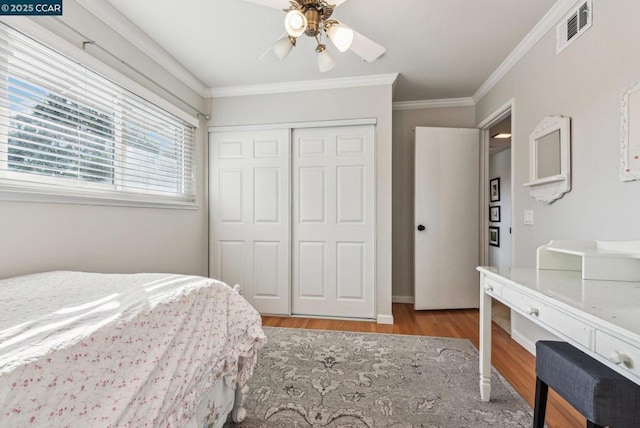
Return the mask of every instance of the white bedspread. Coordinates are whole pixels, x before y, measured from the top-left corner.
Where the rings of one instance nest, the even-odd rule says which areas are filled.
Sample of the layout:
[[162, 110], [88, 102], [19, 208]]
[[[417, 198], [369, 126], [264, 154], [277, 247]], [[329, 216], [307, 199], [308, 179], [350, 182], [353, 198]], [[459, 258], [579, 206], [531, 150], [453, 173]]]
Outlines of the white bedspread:
[[250, 376], [255, 362], [256, 350], [266, 342], [259, 315], [240, 295], [225, 284], [208, 278], [163, 274], [114, 275], [71, 272], [52, 272], [0, 280], [0, 426], [5, 427], [50, 426], [60, 427], [121, 426], [140, 427], [181, 426], [189, 419], [203, 394], [222, 376], [230, 386], [238, 379], [243, 384]]

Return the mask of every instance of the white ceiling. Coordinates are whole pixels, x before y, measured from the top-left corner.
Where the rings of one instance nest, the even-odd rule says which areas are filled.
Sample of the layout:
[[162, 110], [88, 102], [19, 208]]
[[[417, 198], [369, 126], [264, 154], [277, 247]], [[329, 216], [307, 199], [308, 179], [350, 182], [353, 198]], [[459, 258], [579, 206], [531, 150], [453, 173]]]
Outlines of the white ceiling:
[[279, 62], [272, 55], [259, 59], [266, 49], [283, 34], [284, 12], [240, 0], [157, 0], [152, 1], [106, 0], [117, 10], [177, 60], [208, 88], [215, 88], [395, 73], [399, 73], [393, 101], [412, 101], [471, 97], [554, 4], [555, 0], [349, 0], [337, 8], [333, 16], [386, 48], [386, 53], [374, 63], [365, 63], [352, 52], [340, 53], [326, 43], [337, 63], [334, 69], [326, 73], [319, 73], [317, 66], [314, 41], [305, 36], [298, 39], [298, 45], [285, 61]]
[[490, 138], [489, 143], [489, 155], [491, 156], [507, 149], [511, 148], [511, 138], [502, 138], [500, 139], [492, 137], [499, 133], [504, 133], [511, 134], [511, 117], [510, 115], [504, 119], [490, 128], [489, 133]]

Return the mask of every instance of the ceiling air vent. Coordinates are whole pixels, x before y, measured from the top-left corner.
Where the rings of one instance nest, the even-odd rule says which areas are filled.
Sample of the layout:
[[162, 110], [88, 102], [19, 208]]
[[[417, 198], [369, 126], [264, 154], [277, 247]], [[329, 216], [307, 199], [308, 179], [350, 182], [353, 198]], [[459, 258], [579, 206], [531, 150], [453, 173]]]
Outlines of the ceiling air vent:
[[590, 28], [592, 23], [592, 0], [588, 0], [579, 3], [577, 7], [571, 10], [561, 21], [557, 27], [556, 42], [557, 52], [558, 54]]

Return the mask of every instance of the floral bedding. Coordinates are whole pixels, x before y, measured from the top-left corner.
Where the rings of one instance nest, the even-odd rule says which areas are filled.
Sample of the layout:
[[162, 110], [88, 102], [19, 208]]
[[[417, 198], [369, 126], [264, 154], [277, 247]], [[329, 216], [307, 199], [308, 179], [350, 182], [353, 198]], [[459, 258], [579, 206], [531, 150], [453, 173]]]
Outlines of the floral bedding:
[[184, 428], [222, 428], [226, 421], [226, 416], [232, 411], [234, 403], [234, 391], [227, 387], [223, 380], [222, 382], [217, 382], [213, 389], [207, 392], [201, 401], [191, 422]]
[[259, 315], [242, 296], [225, 284], [208, 278], [165, 274], [136, 274], [126, 275], [71, 272], [51, 272], [0, 280], [0, 418], [2, 427], [52, 426], [61, 427], [183, 427], [194, 415], [200, 402], [220, 378], [231, 387], [237, 382], [244, 384], [252, 374], [258, 349], [266, 342]]

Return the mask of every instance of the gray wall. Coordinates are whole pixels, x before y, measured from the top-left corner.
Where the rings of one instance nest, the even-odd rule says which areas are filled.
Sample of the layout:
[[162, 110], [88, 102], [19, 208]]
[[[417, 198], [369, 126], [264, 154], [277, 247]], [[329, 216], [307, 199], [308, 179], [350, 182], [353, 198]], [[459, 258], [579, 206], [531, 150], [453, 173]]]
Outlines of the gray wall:
[[[637, 53], [640, 36], [640, 3], [636, 0], [593, 0], [593, 27], [557, 56], [555, 50], [555, 27], [545, 35], [476, 107], [476, 117], [479, 123], [511, 98], [514, 99], [512, 139], [514, 192], [513, 197], [514, 222], [513, 227], [514, 250], [512, 266], [535, 267], [536, 248], [552, 239], [605, 240], [640, 240], [640, 181], [622, 183], [619, 179], [620, 151], [620, 99], [623, 88], [640, 79], [640, 57]], [[528, 181], [528, 136], [546, 115], [563, 115], [571, 118], [571, 138], [572, 190], [561, 199], [550, 205], [545, 205], [532, 199], [523, 184]], [[534, 325], [514, 314], [511, 327], [514, 337], [532, 351], [534, 341], [544, 336]], [[523, 210], [534, 210], [534, 226], [523, 226]]]
[[211, 126], [253, 125], [366, 118], [373, 118], [377, 119], [376, 132], [376, 147], [377, 151], [376, 170], [376, 282], [376, 305], [378, 318], [383, 317], [385, 322], [391, 321], [392, 238], [392, 84], [379, 86], [277, 94], [214, 98], [212, 102], [212, 113]]
[[414, 161], [415, 142], [414, 131], [416, 126], [475, 128], [475, 113], [473, 107], [452, 107], [450, 108], [429, 108], [393, 111], [393, 287], [394, 300], [401, 302], [412, 302], [414, 294], [414, 173], [415, 168]]
[[[476, 117], [479, 123], [511, 98], [514, 98], [512, 141], [514, 178], [514, 213], [513, 236], [515, 244], [513, 258], [513, 266], [535, 266], [535, 248], [553, 239], [590, 239], [613, 240], [640, 239], [640, 223], [637, 216], [640, 211], [640, 181], [622, 183], [619, 179], [620, 147], [620, 98], [622, 90], [632, 82], [640, 79], [640, 57], [637, 53], [640, 36], [640, 3], [636, 0], [593, 0], [593, 27], [560, 54], [555, 54], [555, 27], [545, 35], [476, 107]], [[523, 185], [528, 179], [528, 136], [546, 115], [563, 115], [571, 118], [571, 137], [572, 190], [561, 199], [548, 206], [535, 201]], [[524, 226], [522, 220], [524, 210], [534, 210], [534, 226]]]
[[[1, 201], [0, 208], [0, 278], [46, 270], [63, 269], [110, 272], [137, 272], [146, 271], [207, 275], [207, 244], [206, 189], [205, 184], [206, 130], [203, 125], [198, 133], [197, 173], [198, 209], [165, 209]], [[73, 1], [65, 0], [65, 13], [62, 20], [110, 50], [191, 104], [205, 106], [203, 99], [147, 56]], [[102, 59], [159, 96], [169, 98], [166, 93], [114, 59], [102, 55]], [[43, 17], [38, 22], [78, 46], [78, 35], [50, 17]], [[93, 50], [98, 57], [101, 52]], [[16, 22], [9, 18], [8, 23]]]

